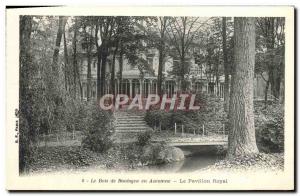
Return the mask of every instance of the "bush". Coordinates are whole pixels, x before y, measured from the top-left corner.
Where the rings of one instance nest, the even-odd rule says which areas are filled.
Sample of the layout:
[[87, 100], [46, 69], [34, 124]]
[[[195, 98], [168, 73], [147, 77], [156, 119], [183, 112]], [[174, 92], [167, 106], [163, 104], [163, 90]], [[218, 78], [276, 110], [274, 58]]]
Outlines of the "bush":
[[255, 105], [255, 118], [256, 138], [259, 150], [263, 152], [280, 152], [284, 150], [283, 148], [284, 144], [284, 112], [283, 105], [279, 103], [273, 103], [269, 105], [265, 108], [263, 104], [257, 103]]
[[150, 143], [151, 139], [151, 135], [152, 136], [150, 131], [145, 131], [147, 132], [140, 133], [137, 138], [137, 145], [140, 146], [144, 146]]
[[145, 120], [149, 126], [150, 126], [153, 128], [159, 128], [160, 125], [161, 127], [161, 129], [165, 130], [170, 128], [171, 126], [172, 128], [172, 114], [171, 112], [167, 112], [163, 110], [152, 110], [154, 111], [149, 111], [146, 113]]
[[95, 152], [101, 152], [99, 153], [105, 152], [111, 148], [113, 143], [111, 139], [108, 137], [100, 133], [94, 133], [90, 134], [86, 134], [88, 135], [83, 139], [82, 143], [84, 148], [87, 148]]
[[222, 123], [226, 123], [226, 114], [224, 111], [223, 101], [216, 97], [210, 97], [203, 95], [198, 94], [196, 97], [195, 103], [200, 106], [200, 110], [188, 111], [182, 110], [168, 111], [160, 110], [159, 107], [152, 107], [151, 110], [148, 110], [145, 117], [145, 120], [149, 126], [153, 127], [151, 128], [158, 127], [161, 123], [161, 128], [164, 130], [169, 130], [174, 129], [174, 124], [177, 123], [177, 125], [184, 125], [185, 130], [198, 130], [203, 124], [208, 125], [215, 125], [213, 126], [205, 126], [213, 131], [215, 131], [222, 127]]
[[102, 110], [96, 106], [92, 105], [88, 105], [89, 110], [87, 112], [87, 121], [84, 128], [85, 132], [85, 136], [82, 142], [82, 146], [96, 152], [104, 152], [108, 150], [112, 145], [113, 143], [110, 136], [112, 135], [114, 128], [112, 123], [113, 117], [111, 113], [111, 112]]

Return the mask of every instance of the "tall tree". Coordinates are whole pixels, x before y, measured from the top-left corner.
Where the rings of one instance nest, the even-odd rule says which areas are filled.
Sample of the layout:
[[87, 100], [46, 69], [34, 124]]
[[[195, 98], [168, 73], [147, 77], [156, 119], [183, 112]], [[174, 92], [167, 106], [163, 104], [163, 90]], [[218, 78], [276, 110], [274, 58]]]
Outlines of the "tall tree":
[[68, 56], [67, 43], [65, 29], [64, 30], [63, 36], [64, 40], [64, 74], [65, 86], [65, 90], [68, 91], [70, 81], [69, 83], [69, 69], [68, 71], [69, 67]]
[[117, 23], [117, 27], [115, 33], [114, 31], [113, 40], [118, 40], [118, 44], [119, 62], [119, 69], [118, 76], [119, 82], [119, 87], [122, 87], [123, 63], [124, 58], [133, 66], [137, 66], [141, 73], [140, 76], [142, 76], [144, 71], [150, 69], [145, 59], [139, 54], [147, 54], [149, 47], [149, 44], [147, 49], [145, 45], [146, 35], [145, 27], [141, 24], [146, 21], [148, 17], [130, 17], [124, 16], [116, 18]]
[[226, 17], [223, 17], [222, 20], [222, 45], [223, 55], [224, 73], [225, 77], [224, 86], [224, 108], [225, 112], [228, 112], [229, 108], [229, 72], [228, 58], [227, 47], [227, 38], [226, 31], [227, 27], [226, 22]]
[[78, 23], [78, 19], [76, 16], [74, 19], [74, 34], [72, 43], [73, 51], [73, 95], [75, 99], [77, 95], [77, 81], [78, 81], [80, 93], [80, 97], [82, 101], [83, 98], [83, 94], [82, 85], [81, 83], [79, 71], [77, 59], [77, 37], [79, 27]]
[[158, 50], [158, 65], [157, 84], [157, 91], [159, 95], [162, 95], [162, 88], [163, 74], [162, 72], [166, 57], [168, 52], [167, 50], [168, 48], [166, 31], [170, 21], [170, 17], [166, 17], [166, 16], [162, 17], [161, 16], [157, 17], [145, 17], [144, 19], [146, 22], [146, 27], [142, 26], [139, 27], [144, 30], [144, 32], [147, 37], [147, 46], [150, 48], [154, 48]]
[[[121, 88], [122, 83], [123, 73], [123, 64], [124, 48], [123, 41], [124, 40], [120, 39], [119, 48], [120, 46], [119, 57], [119, 82], [118, 86], [119, 84], [119, 88], [121, 91], [122, 86]], [[118, 93], [120, 93], [119, 91]]]
[[95, 19], [96, 25], [95, 38], [95, 42], [97, 49], [97, 59], [98, 57], [97, 66], [97, 100], [100, 100], [101, 96], [105, 93], [106, 88], [106, 70], [107, 58], [109, 55], [109, 49], [111, 46], [111, 41], [112, 35], [115, 25], [115, 17], [110, 16], [108, 17], [99, 17]]
[[255, 52], [255, 18], [242, 17], [234, 18], [234, 70], [232, 82], [232, 86], [229, 111], [229, 122], [230, 126], [227, 157], [231, 158], [232, 157], [245, 155], [254, 153], [258, 153], [258, 149], [256, 145], [254, 120], [253, 103], [253, 82], [254, 74]]
[[[113, 53], [111, 69], [111, 73], [110, 84], [111, 94], [115, 95], [115, 67], [117, 54], [119, 50], [120, 43], [122, 39], [122, 34], [124, 31], [125, 30], [124, 25], [126, 25], [124, 17], [119, 16], [117, 17], [116, 18], [116, 28], [114, 33], [113, 44], [114, 48]], [[120, 53], [119, 64], [122, 63], [122, 55], [120, 51]], [[120, 72], [121, 72], [122, 65], [119, 65], [119, 68]]]
[[[265, 97], [265, 102], [267, 102], [267, 94], [270, 84], [271, 86], [271, 93], [275, 99], [279, 99], [280, 92], [284, 69], [284, 61], [277, 61], [274, 59], [284, 59], [284, 47], [282, 47], [284, 44], [284, 31], [285, 23], [284, 18], [267, 17], [257, 19], [258, 42], [265, 50], [259, 55], [262, 55], [263, 62], [257, 62], [256, 70], [260, 70], [260, 73], [266, 71], [268, 76], [267, 78], [264, 78], [262, 74], [261, 74], [263, 78], [266, 82]], [[262, 68], [265, 64], [267, 68]]]
[[186, 90], [186, 84], [184, 78], [188, 71], [188, 66], [187, 59], [190, 48], [191, 45], [194, 39], [198, 34], [198, 30], [206, 23], [202, 23], [198, 21], [200, 19], [197, 17], [171, 17], [170, 20], [167, 30], [167, 34], [172, 43], [173, 46], [176, 52], [176, 56], [179, 56], [179, 68], [175, 72], [179, 75], [181, 79], [180, 84], [181, 82], [181, 90]]
[[31, 151], [32, 153], [31, 144], [35, 138], [35, 133], [32, 124], [33, 124], [32, 103], [32, 94], [30, 86], [30, 80], [32, 76], [31, 72], [32, 68], [31, 42], [32, 25], [33, 21], [31, 16], [20, 16], [20, 33], [19, 31], [20, 37], [20, 53], [19, 57], [20, 65], [20, 104], [19, 102], [20, 108], [20, 134], [19, 141], [20, 139], [19, 152], [19, 171], [22, 172], [26, 171], [28, 168], [28, 164], [31, 160]]
[[52, 69], [55, 74], [59, 73], [58, 72], [58, 62], [59, 50], [62, 38], [62, 37], [64, 30], [64, 29], [66, 22], [65, 18], [63, 16], [59, 16], [59, 20], [57, 33], [56, 38], [55, 47], [53, 55], [52, 65]]
[[165, 47], [166, 31], [169, 20], [167, 17], [159, 17], [159, 42], [158, 46], [159, 56], [159, 60], [157, 82], [157, 89], [158, 95], [162, 95], [162, 82], [163, 76], [162, 74], [163, 66], [166, 55]]
[[[95, 29], [95, 43], [97, 51], [97, 74], [96, 87], [97, 101], [99, 101], [101, 97], [101, 86], [100, 88], [101, 82], [101, 62], [102, 58], [100, 57], [102, 57], [101, 52], [102, 52], [102, 48], [101, 44], [99, 44], [98, 34], [99, 30], [99, 25], [97, 22]], [[96, 21], [98, 22], [98, 18]]]
[[47, 96], [48, 102], [48, 109], [47, 109], [49, 116], [47, 117], [49, 122], [49, 129], [48, 133], [52, 133], [53, 130], [57, 131], [61, 130], [62, 126], [65, 126], [59, 121], [62, 121], [64, 117], [63, 113], [59, 111], [62, 109], [64, 99], [62, 98], [62, 94], [63, 92], [59, 81], [61, 81], [60, 74], [60, 67], [58, 63], [59, 57], [59, 53], [62, 37], [63, 35], [66, 22], [66, 17], [62, 16], [59, 16], [58, 21], [58, 27], [56, 35], [54, 52], [53, 53], [51, 72], [48, 77], [46, 86], [47, 90], [48, 98]]
[[90, 18], [86, 18], [85, 22], [88, 24], [90, 24], [89, 26], [84, 26], [84, 32], [85, 40], [83, 44], [84, 44], [84, 48], [86, 49], [87, 59], [87, 101], [90, 101], [91, 95], [91, 80], [92, 82], [91, 70], [92, 56], [93, 56], [92, 52], [93, 44], [93, 26], [91, 25], [91, 20]]

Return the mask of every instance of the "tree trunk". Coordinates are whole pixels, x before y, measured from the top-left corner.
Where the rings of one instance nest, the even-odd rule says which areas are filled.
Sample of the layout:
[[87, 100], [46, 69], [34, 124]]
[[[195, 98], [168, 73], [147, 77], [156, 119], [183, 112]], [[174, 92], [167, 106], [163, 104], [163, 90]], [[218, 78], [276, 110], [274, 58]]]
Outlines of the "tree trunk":
[[233, 74], [232, 91], [231, 93], [229, 113], [229, 122], [230, 126], [227, 157], [230, 158], [259, 152], [256, 144], [253, 105], [253, 82], [254, 74], [255, 52], [255, 18], [249, 18], [245, 17], [241, 18], [234, 18], [234, 62], [235, 70]]
[[77, 60], [77, 34], [78, 28], [77, 23], [77, 19], [75, 16], [75, 22], [74, 26], [75, 26], [74, 30], [73, 45], [73, 73], [74, 77], [73, 80], [74, 85], [73, 89], [74, 93], [73, 95], [75, 99], [77, 96], [77, 79], [78, 77], [78, 81], [80, 93], [80, 99], [83, 100], [83, 93], [81, 81], [80, 76]]
[[101, 97], [101, 63], [102, 57], [101, 59], [102, 55], [102, 46], [98, 47], [97, 48], [97, 101], [99, 101]]
[[[122, 79], [123, 65], [123, 61], [124, 47], [123, 49], [122, 41], [120, 41], [120, 50], [119, 65], [119, 89], [122, 89]], [[117, 92], [120, 93], [122, 92]]]
[[[159, 58], [158, 73], [157, 87], [158, 95], [161, 96], [162, 94], [162, 72], [164, 57], [164, 41], [162, 40], [160, 41], [159, 52]], [[163, 39], [162, 37], [161, 39]]]
[[215, 96], [218, 96], [218, 91], [219, 93], [218, 89], [219, 81], [219, 66], [218, 68], [219, 64], [217, 61], [215, 69], [215, 76], [216, 78], [214, 86], [214, 92], [216, 93]]
[[65, 86], [65, 90], [68, 91], [69, 82], [68, 71], [68, 64], [69, 66], [68, 59], [68, 54], [67, 45], [65, 33], [65, 29], [63, 34], [64, 38], [64, 66], [65, 64], [64, 68], [64, 72]]
[[269, 78], [271, 85], [271, 92], [275, 99], [277, 100], [279, 99], [280, 91], [280, 85], [281, 79], [280, 75], [279, 71], [280, 72], [277, 67], [272, 66], [273, 68], [269, 70]]
[[266, 29], [267, 29], [266, 39], [267, 53], [268, 51], [270, 55], [270, 59], [268, 62], [268, 71], [269, 79], [271, 86], [271, 92], [275, 99], [279, 99], [280, 91], [280, 81], [281, 83], [280, 70], [278, 66], [277, 67], [273, 60], [275, 55], [274, 49], [275, 45], [275, 26], [274, 28], [275, 23], [275, 19], [274, 17], [270, 17], [265, 19], [268, 20], [268, 21]]
[[[77, 18], [75, 17], [74, 29], [73, 46], [73, 94], [74, 98], [76, 98], [77, 90], [76, 85], [77, 79], [76, 81], [77, 71], [77, 32], [78, 28], [77, 23]], [[78, 76], [79, 78], [79, 75]], [[80, 83], [79, 84], [80, 86]]]
[[111, 94], [115, 95], [115, 62], [116, 56], [118, 49], [119, 45], [118, 40], [116, 46], [116, 47], [113, 54], [113, 59], [111, 73]]
[[268, 100], [268, 91], [270, 82], [269, 79], [266, 81], [266, 85], [264, 95], [265, 108], [267, 108]]
[[92, 27], [91, 30], [90, 34], [86, 40], [87, 46], [87, 58], [88, 62], [87, 63], [87, 101], [90, 101], [91, 93], [91, 78], [92, 80], [91, 73], [91, 64], [92, 56], [91, 58], [92, 54], [91, 55], [92, 51]]
[[184, 52], [182, 52], [181, 61], [181, 74], [180, 72], [181, 79], [181, 90], [183, 93], [186, 89], [185, 78], [184, 79], [185, 71], [185, 59]]
[[57, 62], [58, 64], [58, 58], [60, 46], [62, 37], [65, 24], [65, 20], [63, 16], [59, 16], [59, 21], [57, 34], [56, 39], [54, 52], [53, 57], [52, 65], [52, 69], [54, 73], [54, 74], [58, 74], [58, 67]]
[[19, 109], [20, 113], [20, 126], [19, 149], [19, 171], [20, 173], [28, 171], [28, 165], [31, 159], [31, 141], [35, 141], [35, 135], [33, 127], [32, 105], [32, 101], [30, 87], [30, 81], [32, 70], [31, 42], [32, 22], [32, 16], [20, 16], [20, 30], [19, 34], [20, 48], [19, 60], [20, 64], [20, 73], [19, 71], [20, 82], [19, 80], [20, 87], [19, 91], [20, 99]]
[[223, 53], [224, 71], [225, 78], [224, 85], [224, 109], [226, 113], [228, 112], [229, 108], [229, 73], [228, 59], [227, 56], [228, 55], [227, 50], [227, 40], [226, 31], [227, 27], [226, 22], [226, 17], [223, 17], [222, 20], [222, 29]]
[[106, 87], [106, 67], [107, 57], [108, 49], [103, 42], [102, 47], [102, 54], [101, 61], [102, 59], [101, 66], [101, 86], [100, 84], [101, 91], [101, 95], [102, 97], [105, 93]]
[[80, 99], [83, 100], [83, 91], [81, 81], [79, 70], [77, 65], [76, 67], [76, 70], [78, 78], [79, 87], [80, 93]]
[[162, 72], [165, 56], [165, 36], [167, 24], [168, 19], [165, 17], [159, 17], [160, 23], [160, 35], [159, 48], [158, 46], [159, 52], [159, 61], [158, 70], [157, 87], [157, 91], [159, 96], [162, 96], [163, 92], [162, 91]]

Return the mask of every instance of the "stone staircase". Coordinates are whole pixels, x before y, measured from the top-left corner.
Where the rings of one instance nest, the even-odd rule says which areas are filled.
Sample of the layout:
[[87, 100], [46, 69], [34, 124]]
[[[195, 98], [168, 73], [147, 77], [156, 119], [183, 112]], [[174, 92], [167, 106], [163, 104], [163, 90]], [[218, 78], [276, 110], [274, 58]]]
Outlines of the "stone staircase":
[[114, 113], [115, 119], [115, 134], [113, 135], [113, 139], [117, 142], [123, 143], [132, 142], [136, 141], [138, 134], [151, 130], [153, 130], [146, 123], [144, 119], [145, 113], [146, 112], [138, 111], [119, 110]]

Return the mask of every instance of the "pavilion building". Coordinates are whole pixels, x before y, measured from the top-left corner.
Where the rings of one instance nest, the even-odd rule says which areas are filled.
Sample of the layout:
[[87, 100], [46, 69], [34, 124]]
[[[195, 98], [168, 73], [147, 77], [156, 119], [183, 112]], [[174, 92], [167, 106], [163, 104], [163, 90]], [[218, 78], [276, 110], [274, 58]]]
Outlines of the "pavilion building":
[[[141, 94], [143, 98], [146, 97], [150, 94], [157, 94], [158, 55], [158, 51], [153, 48], [146, 57], [150, 71], [144, 71], [142, 74], [137, 65], [131, 65], [125, 57], [123, 57], [123, 64], [122, 79], [120, 79], [119, 64], [119, 56], [115, 60], [115, 94], [125, 94], [132, 98], [137, 94]], [[224, 75], [218, 76], [218, 83], [216, 76], [212, 74], [209, 74], [208, 66], [204, 63], [200, 65], [196, 64], [194, 58], [190, 58], [188, 61], [189, 65], [189, 73], [186, 77], [186, 81], [188, 81], [188, 91], [192, 93], [204, 93], [222, 98], [224, 97]], [[169, 98], [180, 89], [180, 82], [179, 77], [171, 74], [170, 73], [173, 68], [174, 62], [179, 61], [168, 56], [163, 66], [163, 74], [162, 89], [165, 95], [166, 93]], [[82, 84], [83, 94], [83, 98], [86, 99], [87, 95], [87, 56], [83, 52], [78, 60], [78, 64], [80, 65], [80, 79]], [[91, 62], [91, 74], [92, 78], [91, 91], [91, 97], [96, 98], [97, 59], [96, 54], [93, 54]], [[254, 79], [254, 99], [263, 99], [264, 95], [265, 83], [257, 74]], [[110, 79], [112, 56], [108, 56], [106, 67], [107, 72], [106, 87], [105, 91], [107, 94], [111, 92], [110, 85]]]
[[[155, 50], [151, 50], [151, 52], [146, 56], [149, 67], [149, 69], [154, 71], [145, 71], [142, 74], [137, 65], [131, 65], [125, 57], [123, 57], [123, 63], [122, 80], [120, 79], [119, 64], [119, 57], [116, 58], [115, 63], [115, 94], [126, 94], [131, 98], [135, 97], [136, 94], [140, 94], [144, 97], [146, 97], [150, 94], [157, 94], [158, 57], [158, 52]], [[219, 76], [219, 83], [215, 85], [216, 77], [207, 75], [205, 64], [199, 65], [195, 63], [194, 59], [190, 58], [189, 61], [190, 66], [189, 73], [186, 79], [188, 82], [188, 91], [195, 93], [209, 93], [218, 96], [222, 98], [224, 93], [224, 76]], [[163, 76], [162, 87], [164, 94], [170, 97], [179, 90], [180, 84], [179, 76], [170, 75], [175, 60], [171, 57], [167, 57], [163, 66]], [[83, 53], [77, 63], [80, 65], [80, 74], [83, 91], [83, 98], [86, 99], [87, 95], [87, 57]], [[91, 66], [91, 75], [92, 79], [91, 90], [91, 97], [96, 98], [97, 60], [96, 55], [92, 55]], [[112, 56], [108, 56], [106, 67], [107, 72], [106, 87], [105, 92], [107, 93], [111, 92], [110, 85], [110, 75], [111, 71], [110, 69], [112, 61]]]

